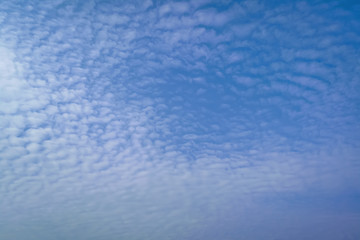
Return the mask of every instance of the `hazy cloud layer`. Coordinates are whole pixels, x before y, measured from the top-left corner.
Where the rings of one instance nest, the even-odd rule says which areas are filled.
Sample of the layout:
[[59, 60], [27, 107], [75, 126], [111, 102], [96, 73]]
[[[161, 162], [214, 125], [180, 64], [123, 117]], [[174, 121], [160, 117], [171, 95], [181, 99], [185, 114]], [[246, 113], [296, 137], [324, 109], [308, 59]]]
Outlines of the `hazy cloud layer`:
[[304, 1], [271, 3], [267, 1], [192, 1], [180, 2], [158, 1], [13, 1], [0, 3], [0, 238], [9, 240], [118, 239], [360, 239], [360, 60], [360, 5], [354, 2], [322, 1]]

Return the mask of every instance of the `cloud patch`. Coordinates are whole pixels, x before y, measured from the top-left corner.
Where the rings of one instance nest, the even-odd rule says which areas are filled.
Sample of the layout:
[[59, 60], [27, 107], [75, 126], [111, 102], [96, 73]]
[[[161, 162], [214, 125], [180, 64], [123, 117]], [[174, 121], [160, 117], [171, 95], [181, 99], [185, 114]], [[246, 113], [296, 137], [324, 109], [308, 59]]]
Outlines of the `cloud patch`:
[[359, 21], [355, 10], [334, 2], [321, 2], [314, 4], [303, 2], [281, 4], [252, 1], [218, 3], [209, 1], [123, 3], [93, 1], [81, 3], [61, 2], [36, 3], [7, 2], [0, 7], [0, 196], [0, 238], [9, 239], [228, 239], [302, 239], [306, 238], [345, 239], [359, 239], [359, 169], [359, 91], [358, 71]]

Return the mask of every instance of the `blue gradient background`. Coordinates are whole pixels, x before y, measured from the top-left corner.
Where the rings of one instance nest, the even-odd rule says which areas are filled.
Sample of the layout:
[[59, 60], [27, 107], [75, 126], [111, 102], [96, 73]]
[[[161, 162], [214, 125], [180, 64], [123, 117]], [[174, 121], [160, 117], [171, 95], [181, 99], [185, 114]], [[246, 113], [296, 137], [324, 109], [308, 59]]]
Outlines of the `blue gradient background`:
[[184, 239], [195, 240], [301, 239], [360, 240], [360, 4], [355, 1], [217, 1], [204, 0], [184, 1], [34, 1], [2, 0], [0, 4], [0, 240], [63, 240], [68, 239], [89, 240]]

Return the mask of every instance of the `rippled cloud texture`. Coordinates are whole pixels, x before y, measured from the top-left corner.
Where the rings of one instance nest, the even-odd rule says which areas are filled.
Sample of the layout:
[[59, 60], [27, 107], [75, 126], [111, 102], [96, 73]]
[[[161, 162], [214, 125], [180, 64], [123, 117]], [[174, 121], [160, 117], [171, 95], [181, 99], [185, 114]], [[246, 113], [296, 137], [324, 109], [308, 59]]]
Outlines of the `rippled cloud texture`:
[[198, 0], [181, 2], [175, 1], [24, 1], [8, 0], [0, 3], [0, 240], [59, 240], [72, 239], [85, 240], [152, 239], [189, 240], [308, 239], [360, 239], [360, 5], [353, 1], [220, 1]]

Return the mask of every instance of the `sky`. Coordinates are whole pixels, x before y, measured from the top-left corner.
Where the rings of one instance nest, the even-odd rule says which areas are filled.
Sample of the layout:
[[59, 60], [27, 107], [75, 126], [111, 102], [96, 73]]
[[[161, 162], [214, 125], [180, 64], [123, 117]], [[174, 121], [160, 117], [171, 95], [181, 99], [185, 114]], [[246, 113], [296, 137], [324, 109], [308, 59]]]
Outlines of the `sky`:
[[300, 240], [305, 239], [360, 240], [360, 5], [357, 1], [258, 1], [254, 0], [232, 1], [193, 0], [189, 1], [35, 0], [0, 0], [0, 239], [9, 240], [123, 240], [219, 240]]

